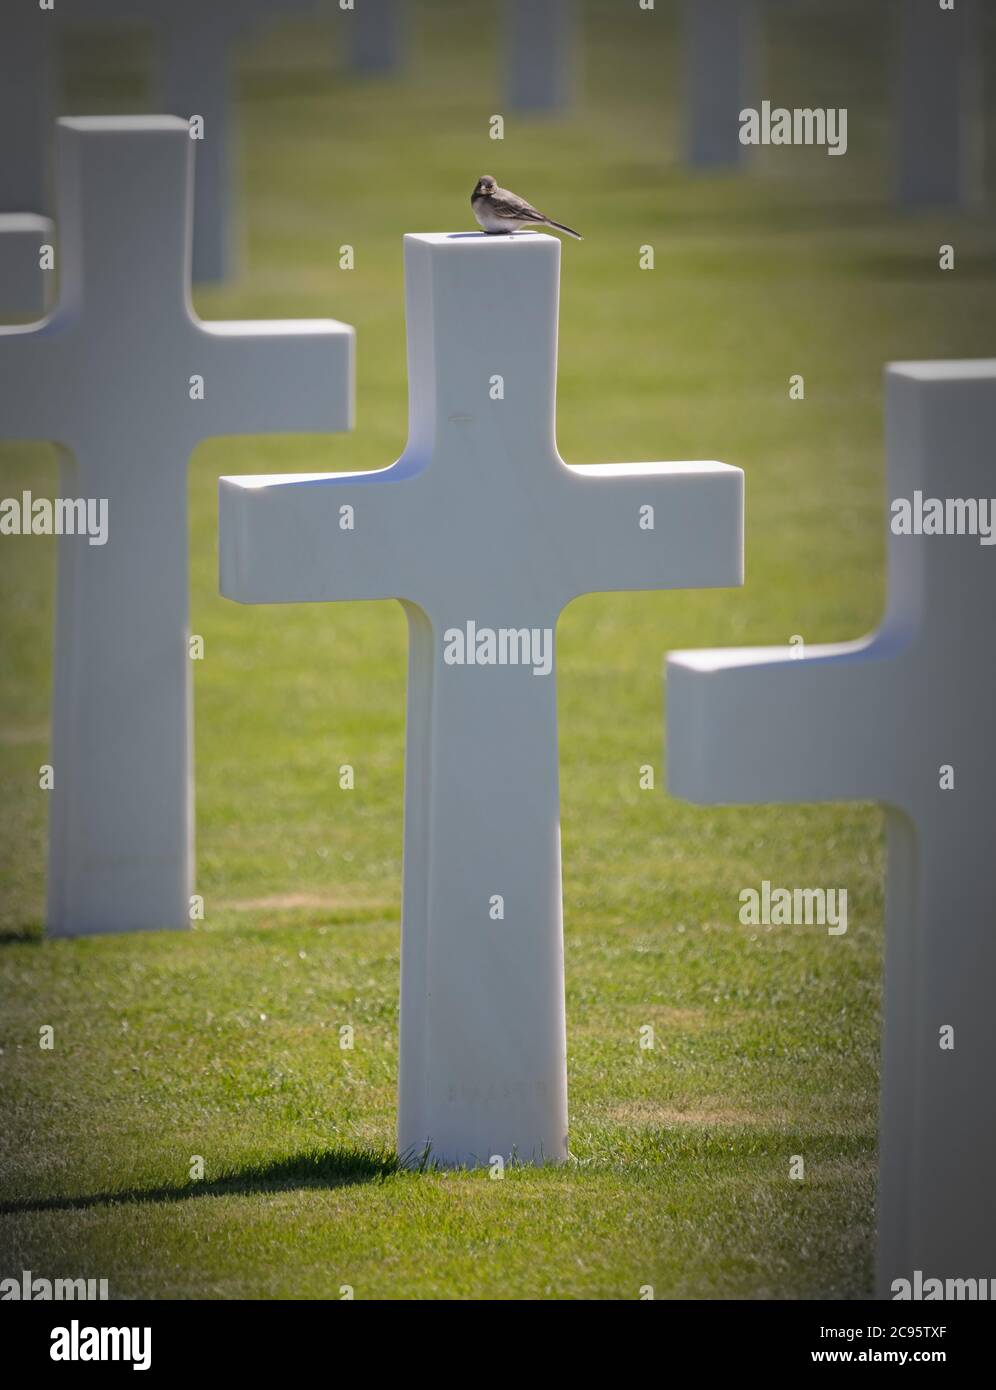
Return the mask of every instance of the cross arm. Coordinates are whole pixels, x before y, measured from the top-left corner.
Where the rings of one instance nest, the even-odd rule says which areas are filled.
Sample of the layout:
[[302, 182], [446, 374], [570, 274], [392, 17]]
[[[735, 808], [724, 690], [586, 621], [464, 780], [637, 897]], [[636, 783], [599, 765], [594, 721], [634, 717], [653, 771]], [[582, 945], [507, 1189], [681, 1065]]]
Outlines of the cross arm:
[[42, 246], [54, 244], [54, 225], [49, 218], [35, 213], [4, 212], [0, 200], [0, 312], [11, 317], [40, 318], [52, 298], [54, 279], [53, 273], [40, 269], [40, 255]]
[[190, 353], [190, 373], [204, 377], [203, 399], [191, 402], [192, 415], [201, 436], [278, 432], [315, 433], [349, 430], [353, 425], [355, 333], [351, 326], [330, 319], [214, 322], [196, 322]]
[[917, 719], [907, 692], [903, 691], [904, 639], [878, 634], [861, 642], [809, 647], [801, 658], [790, 648], [749, 648], [671, 652], [667, 664], [667, 741], [668, 785], [670, 793], [701, 804], [865, 800], [907, 804], [907, 770], [897, 752], [902, 745], [901, 724]]
[[71, 437], [71, 410], [65, 402], [60, 369], [64, 342], [58, 320], [53, 317], [39, 324], [0, 326], [0, 436], [9, 439], [54, 440], [69, 444]]
[[220, 588], [224, 596], [245, 603], [258, 603], [417, 598], [417, 574], [426, 568], [425, 547], [417, 545], [417, 528], [413, 515], [415, 479], [400, 462], [389, 469], [354, 473], [221, 477], [219, 487]]
[[571, 553], [566, 559], [575, 596], [586, 592], [737, 586], [743, 583], [743, 470], [716, 462], [694, 462], [617, 464], [563, 468], [561, 505], [562, 535]]

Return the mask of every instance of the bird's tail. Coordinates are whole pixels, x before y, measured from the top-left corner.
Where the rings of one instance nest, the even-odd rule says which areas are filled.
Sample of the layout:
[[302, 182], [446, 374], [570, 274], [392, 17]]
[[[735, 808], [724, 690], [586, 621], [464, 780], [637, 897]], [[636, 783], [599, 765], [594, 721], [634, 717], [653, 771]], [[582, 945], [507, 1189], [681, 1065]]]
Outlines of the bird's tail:
[[579, 240], [583, 239], [580, 233], [563, 224], [558, 223], [546, 218], [546, 224], [550, 227], [561, 231]]

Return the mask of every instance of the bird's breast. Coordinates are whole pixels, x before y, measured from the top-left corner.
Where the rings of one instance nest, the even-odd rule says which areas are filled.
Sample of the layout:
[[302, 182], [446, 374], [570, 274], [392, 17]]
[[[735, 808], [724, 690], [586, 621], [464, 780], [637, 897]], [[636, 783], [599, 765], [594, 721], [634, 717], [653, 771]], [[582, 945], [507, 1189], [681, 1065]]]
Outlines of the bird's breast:
[[513, 230], [518, 225], [515, 219], [499, 216], [485, 199], [472, 200], [473, 211], [479, 223], [484, 230], [490, 232], [505, 232]]

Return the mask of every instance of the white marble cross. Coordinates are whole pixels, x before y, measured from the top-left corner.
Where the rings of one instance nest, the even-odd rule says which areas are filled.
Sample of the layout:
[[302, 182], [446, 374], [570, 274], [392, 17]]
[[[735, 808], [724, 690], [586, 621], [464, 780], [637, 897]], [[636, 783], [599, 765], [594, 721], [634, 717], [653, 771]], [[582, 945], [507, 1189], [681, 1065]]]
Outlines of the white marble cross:
[[953, 205], [974, 202], [982, 191], [983, 172], [982, 36], [976, 0], [959, 0], [953, 9], [942, 9], [937, 0], [903, 0], [894, 12], [900, 27], [898, 77], [898, 188], [900, 201], [908, 206]]
[[40, 324], [0, 328], [0, 437], [55, 440], [64, 448], [59, 497], [107, 499], [105, 543], [91, 544], [88, 536], [64, 535], [59, 540], [53, 720], [54, 789], [51, 793], [48, 928], [55, 935], [187, 925], [192, 874], [190, 663], [188, 656], [187, 461], [193, 447], [208, 436], [276, 431], [334, 431], [351, 427], [353, 330], [331, 320], [205, 323], [194, 317], [188, 301], [193, 147], [185, 121], [172, 117], [91, 118], [59, 120], [57, 134], [61, 294], [55, 313]]
[[512, 110], [550, 113], [560, 111], [570, 105], [573, 97], [577, 38], [574, 0], [507, 0], [505, 19], [505, 99]]
[[405, 237], [410, 439], [400, 460], [382, 472], [224, 478], [219, 489], [222, 593], [246, 603], [400, 598], [408, 613], [410, 633], [401, 994], [399, 1150], [453, 1164], [482, 1163], [497, 1153], [527, 1161], [562, 1160], [567, 1144], [565, 1037], [554, 633], [559, 613], [574, 597], [592, 591], [736, 585], [742, 578], [742, 473], [717, 463], [655, 463], [568, 467], [555, 444], [555, 387], [560, 245], [556, 238], [526, 233], [503, 238], [465, 232]]
[[740, 111], [747, 106], [758, 106], [758, 19], [755, 0], [684, 0], [683, 13], [684, 44], [683, 65], [684, 149], [686, 161], [696, 168], [732, 168], [743, 163], [749, 150], [740, 142]]
[[[991, 1189], [996, 1165], [996, 1123], [991, 1091], [996, 1052], [996, 928], [996, 738], [994, 734], [996, 570], [992, 525], [996, 520], [996, 361], [897, 363], [886, 371], [889, 601], [882, 627], [860, 642], [795, 649], [738, 649], [672, 653], [668, 663], [668, 783], [672, 793], [700, 803], [878, 800], [887, 807], [888, 863], [880, 1164], [878, 1286], [889, 1297], [892, 1281], [923, 1271], [929, 1277], [989, 1277], [996, 1248], [996, 1206]], [[954, 533], [933, 534], [943, 517]]]

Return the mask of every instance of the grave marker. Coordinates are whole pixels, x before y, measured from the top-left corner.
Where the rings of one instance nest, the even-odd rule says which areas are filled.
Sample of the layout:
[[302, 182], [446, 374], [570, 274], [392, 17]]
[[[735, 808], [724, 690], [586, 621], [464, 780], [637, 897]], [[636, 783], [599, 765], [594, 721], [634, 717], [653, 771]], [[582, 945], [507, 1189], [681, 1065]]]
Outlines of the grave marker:
[[349, 27], [349, 48], [351, 65], [355, 71], [369, 75], [386, 75], [398, 72], [404, 65], [408, 36], [408, 24], [401, 0], [354, 0], [354, 9], [343, 13], [341, 18]]
[[468, 234], [411, 234], [405, 238], [410, 440], [399, 462], [375, 473], [222, 478], [220, 488], [221, 588], [226, 596], [249, 603], [399, 598], [407, 611], [410, 632], [400, 1042], [398, 1150], [453, 1164], [486, 1163], [495, 1153], [531, 1161], [564, 1159], [568, 1151], [558, 779], [553, 635], [559, 613], [572, 598], [591, 591], [734, 585], [742, 578], [742, 473], [714, 462], [566, 466], [554, 443], [559, 246], [556, 238], [528, 233], [502, 237]]
[[575, 10], [573, 0], [508, 0], [506, 7], [505, 63], [506, 67], [506, 102], [510, 109], [538, 113], [560, 111], [570, 105], [573, 95], [576, 42]]
[[46, 152], [54, 97], [54, 22], [52, 14], [31, 3], [21, 3], [6, 9], [0, 24], [0, 232], [0, 316], [41, 315], [47, 305], [48, 279], [39, 267], [37, 249], [51, 238], [51, 226], [44, 217], [48, 209], [47, 166]]
[[733, 168], [744, 163], [749, 150], [740, 142], [740, 111], [746, 107], [759, 105], [757, 14], [754, 0], [683, 0], [684, 60], [683, 89], [685, 159], [696, 168]]
[[185, 121], [172, 117], [91, 118], [58, 121], [61, 294], [54, 314], [40, 324], [0, 328], [0, 436], [52, 440], [63, 446], [60, 497], [108, 499], [108, 540], [92, 547], [83, 536], [59, 538], [52, 743], [55, 778], [50, 817], [48, 928], [55, 935], [187, 925], [192, 873], [190, 670], [187, 649], [187, 462], [194, 445], [213, 435], [273, 431], [333, 431], [352, 424], [352, 329], [330, 320], [205, 323], [194, 317], [188, 300], [193, 146]]
[[161, 10], [158, 61], [153, 83], [153, 107], [188, 119], [195, 114], [203, 117], [203, 138], [197, 140], [194, 170], [194, 198], [195, 216], [191, 276], [195, 282], [216, 282], [232, 276], [240, 260], [236, 190], [237, 148], [234, 117], [234, 80], [235, 48], [252, 26], [254, 5], [248, 3], [242, 11], [202, 0], [169, 0], [169, 9]]
[[[996, 1048], [994, 899], [996, 895], [996, 742], [992, 731], [996, 649], [991, 638], [996, 595], [993, 545], [972, 534], [895, 534], [889, 529], [888, 608], [879, 631], [861, 641], [806, 648], [803, 660], [790, 647], [677, 652], [668, 657], [668, 783], [673, 794], [701, 803], [879, 800], [887, 807], [888, 866], [880, 1160], [878, 1289], [886, 1297], [898, 1277], [989, 1277], [996, 1244], [996, 1209], [990, 1188], [996, 1165], [996, 1129], [989, 1089]], [[917, 499], [991, 499], [996, 491], [992, 441], [996, 434], [996, 361], [894, 364], [886, 373], [888, 498], [909, 500], [915, 523]], [[954, 1027], [954, 1050], [942, 1048], [940, 1029]]]
[[941, 9], [936, 0], [903, 0], [896, 11], [900, 25], [898, 96], [899, 201], [909, 206], [954, 205], [976, 201], [981, 192], [983, 126], [981, 72], [982, 45], [978, 10], [973, 0], [958, 0], [954, 9]]

